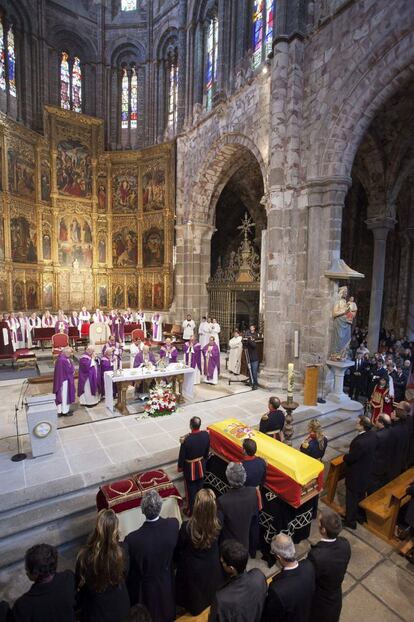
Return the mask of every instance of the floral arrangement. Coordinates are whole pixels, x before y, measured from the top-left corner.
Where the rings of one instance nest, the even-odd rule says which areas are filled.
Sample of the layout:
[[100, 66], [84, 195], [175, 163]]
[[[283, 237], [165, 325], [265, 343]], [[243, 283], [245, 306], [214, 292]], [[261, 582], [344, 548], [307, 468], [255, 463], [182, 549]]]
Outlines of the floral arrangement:
[[152, 417], [157, 417], [169, 415], [176, 411], [176, 397], [172, 390], [172, 385], [164, 382], [158, 382], [154, 388], [150, 389], [150, 394], [149, 399], [144, 408], [147, 414]]

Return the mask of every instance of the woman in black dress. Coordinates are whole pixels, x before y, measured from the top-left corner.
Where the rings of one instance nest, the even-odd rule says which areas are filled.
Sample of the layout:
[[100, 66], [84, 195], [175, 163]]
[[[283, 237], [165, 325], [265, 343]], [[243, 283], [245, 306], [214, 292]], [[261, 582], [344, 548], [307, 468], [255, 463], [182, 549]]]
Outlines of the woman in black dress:
[[97, 519], [96, 526], [87, 543], [80, 551], [77, 558], [76, 573], [76, 579], [81, 613], [80, 618], [81, 622], [122, 622], [128, 614], [130, 607], [130, 602], [125, 583], [125, 578], [128, 572], [128, 559], [126, 551], [119, 542], [118, 519], [113, 510], [100, 510]]
[[177, 603], [185, 608], [193, 616], [198, 615], [211, 604], [217, 590], [221, 586], [225, 579], [220, 562], [218, 539], [221, 531], [221, 526], [217, 517], [217, 510], [214, 492], [208, 489], [202, 489], [196, 494], [192, 517], [188, 521], [182, 524], [176, 549], [177, 569], [176, 581]]
[[[300, 447], [300, 451], [305, 454], [321, 461], [325, 453], [327, 447], [328, 441], [326, 437], [323, 433], [322, 427], [318, 419], [311, 419], [308, 425], [308, 435], [302, 443]], [[313, 499], [313, 506], [312, 517], [314, 520], [317, 516], [318, 500], [318, 494]]]

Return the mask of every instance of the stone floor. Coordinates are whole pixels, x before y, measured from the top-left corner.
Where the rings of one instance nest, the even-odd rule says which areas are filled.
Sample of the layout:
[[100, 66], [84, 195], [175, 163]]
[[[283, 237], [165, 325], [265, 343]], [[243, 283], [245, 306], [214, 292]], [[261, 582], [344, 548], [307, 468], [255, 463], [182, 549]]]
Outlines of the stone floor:
[[[116, 475], [116, 468], [139, 470], [140, 460], [157, 455], [173, 459], [178, 450], [179, 436], [187, 431], [189, 418], [197, 413], [205, 425], [231, 416], [252, 425], [256, 424], [265, 411], [269, 393], [263, 389], [253, 392], [241, 393], [184, 406], [172, 416], [150, 421], [134, 415], [59, 430], [56, 454], [13, 464], [9, 458], [17, 450], [11, 438], [0, 441], [0, 470], [3, 494], [35, 491], [54, 484], [63, 488], [71, 478], [78, 476], [86, 484]], [[345, 530], [344, 535], [351, 541], [352, 557], [344, 585], [344, 605], [341, 622], [355, 622], [362, 619], [377, 622], [412, 621], [414, 606], [414, 567], [387, 545], [359, 525], [356, 532]], [[320, 408], [319, 416], [329, 441], [325, 459], [326, 469], [332, 458], [347, 450], [350, 441], [354, 436], [356, 412], [337, 410], [336, 406], [327, 404]], [[13, 567], [0, 573], [0, 597], [12, 600], [28, 587], [27, 580], [22, 568]], [[0, 423], [12, 432], [13, 404], [17, 401], [21, 387], [20, 383], [11, 383], [6, 388], [0, 386]], [[306, 432], [307, 421], [316, 415], [316, 410], [302, 407], [296, 411], [293, 444], [298, 447]], [[74, 548], [68, 547], [61, 552], [61, 567], [72, 567], [76, 553]], [[305, 555], [310, 545], [308, 540], [298, 546], [299, 555]], [[316, 525], [313, 525], [310, 541], [317, 541]], [[264, 564], [258, 560], [253, 563], [268, 572]]]

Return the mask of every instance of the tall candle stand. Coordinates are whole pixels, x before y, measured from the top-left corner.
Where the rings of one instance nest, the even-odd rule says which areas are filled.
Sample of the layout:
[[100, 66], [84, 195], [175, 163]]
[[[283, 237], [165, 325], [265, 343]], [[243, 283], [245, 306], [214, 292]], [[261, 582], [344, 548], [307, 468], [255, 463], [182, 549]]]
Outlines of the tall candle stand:
[[283, 407], [286, 412], [285, 424], [283, 430], [284, 438], [284, 442], [291, 447], [294, 428], [293, 427], [293, 411], [300, 405], [293, 400], [294, 376], [294, 369], [293, 364], [288, 364], [288, 382], [287, 401], [282, 402], [281, 406]]

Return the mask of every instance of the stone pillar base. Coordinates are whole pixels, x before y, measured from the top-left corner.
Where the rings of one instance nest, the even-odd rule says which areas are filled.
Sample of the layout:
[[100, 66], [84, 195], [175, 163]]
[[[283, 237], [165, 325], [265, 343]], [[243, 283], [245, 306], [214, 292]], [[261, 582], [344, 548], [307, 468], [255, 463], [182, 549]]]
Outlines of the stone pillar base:
[[258, 379], [259, 387], [270, 390], [276, 389], [280, 390], [284, 389], [287, 393], [287, 371], [278, 369], [268, 368], [264, 367], [260, 372]]
[[337, 361], [331, 360], [327, 360], [326, 363], [329, 369], [334, 374], [334, 385], [332, 390], [326, 397], [326, 399], [332, 402], [343, 404], [352, 402], [351, 398], [343, 392], [344, 377], [346, 370], [352, 367], [355, 363], [350, 360]]

